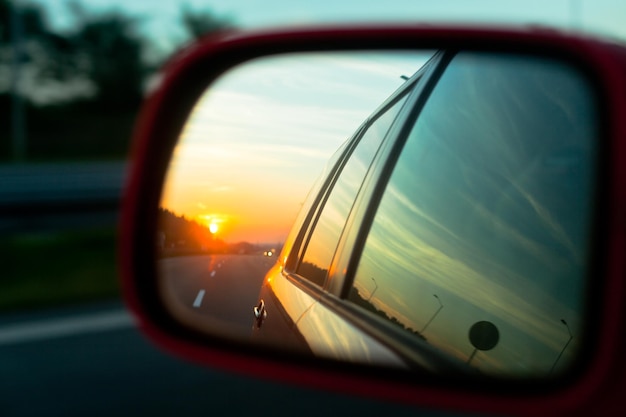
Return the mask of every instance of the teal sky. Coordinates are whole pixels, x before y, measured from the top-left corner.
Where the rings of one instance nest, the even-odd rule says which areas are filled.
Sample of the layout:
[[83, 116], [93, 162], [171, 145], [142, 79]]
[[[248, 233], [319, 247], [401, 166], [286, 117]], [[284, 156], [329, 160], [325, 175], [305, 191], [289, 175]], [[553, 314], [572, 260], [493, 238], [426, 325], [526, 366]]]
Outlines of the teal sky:
[[[79, 2], [92, 12], [119, 10], [141, 18], [143, 32], [157, 43], [162, 53], [169, 53], [185, 39], [180, 22], [181, 7], [186, 6], [193, 10], [211, 10], [219, 16], [230, 18], [238, 27], [249, 28], [306, 24], [385, 21], [390, 22], [443, 22], [500, 25], [538, 25], [577, 30], [602, 36], [626, 40], [626, 2], [622, 0], [531, 0], [519, 1], [485, 0], [472, 1], [456, 0], [396, 0], [374, 1], [352, 0], [318, 0], [314, 2], [306, 0], [184, 0], [83, 0]], [[50, 21], [54, 27], [62, 28], [72, 24], [68, 12], [67, 1], [51, 0], [32, 0], [45, 6], [49, 13]]]
[[[253, 240], [279, 241], [285, 236], [309, 188], [329, 157], [401, 82], [399, 75], [410, 75], [420, 66], [415, 63], [397, 67], [383, 66], [386, 76], [365, 79], [363, 68], [342, 72], [352, 60], [345, 60], [339, 68], [336, 63], [322, 60], [313, 66], [299, 59], [256, 63], [245, 70], [234, 71], [208, 92], [180, 142], [171, 169], [171, 183], [166, 189], [163, 204], [177, 212], [223, 224], [223, 238], [234, 241], [254, 236]], [[594, 1], [574, 0], [536, 1], [426, 1], [422, 0], [373, 2], [349, 0], [338, 2], [321, 1], [237, 0], [222, 1], [208, 0], [169, 1], [133, 0], [84, 0], [84, 5], [93, 12], [119, 10], [141, 18], [143, 31], [151, 40], [157, 40], [162, 53], [167, 53], [185, 41], [180, 22], [181, 11], [185, 6], [195, 11], [211, 11], [244, 29], [305, 24], [384, 21], [413, 22], [444, 22], [499, 25], [543, 25], [569, 30], [579, 30], [626, 40], [626, 2], [608, 0]], [[57, 25], [68, 24], [64, 2], [49, 3]], [[247, 205], [237, 198], [226, 198], [232, 194], [256, 203]], [[276, 218], [287, 222], [278, 228]], [[406, 58], [396, 56], [396, 65]], [[255, 215], [254, 225], [249, 221]]]

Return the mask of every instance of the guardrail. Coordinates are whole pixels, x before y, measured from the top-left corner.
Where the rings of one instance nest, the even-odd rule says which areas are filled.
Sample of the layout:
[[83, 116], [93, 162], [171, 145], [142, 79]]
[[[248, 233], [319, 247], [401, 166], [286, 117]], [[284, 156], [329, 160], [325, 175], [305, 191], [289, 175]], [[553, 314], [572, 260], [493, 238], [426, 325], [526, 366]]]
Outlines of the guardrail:
[[122, 162], [103, 162], [85, 163], [0, 165], [0, 233], [15, 233], [19, 232], [106, 226], [116, 225], [121, 198], [126, 180], [127, 162]]

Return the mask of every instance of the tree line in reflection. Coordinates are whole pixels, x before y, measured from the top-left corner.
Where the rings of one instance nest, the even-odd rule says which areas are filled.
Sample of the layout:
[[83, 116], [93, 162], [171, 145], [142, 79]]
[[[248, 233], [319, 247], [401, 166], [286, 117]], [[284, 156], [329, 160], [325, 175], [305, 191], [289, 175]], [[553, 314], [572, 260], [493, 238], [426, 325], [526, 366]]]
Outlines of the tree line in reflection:
[[395, 316], [391, 316], [386, 312], [377, 308], [371, 301], [368, 297], [368, 299], [364, 298], [356, 288], [352, 287], [350, 290], [348, 298], [352, 302], [360, 307], [377, 315], [405, 330], [415, 335], [424, 340], [426, 339], [421, 332], [417, 330], [407, 326], [403, 323], [398, 320]]
[[262, 245], [257, 245], [247, 242], [240, 242], [232, 244], [226, 242], [212, 234], [209, 228], [193, 220], [188, 219], [182, 215], [178, 215], [166, 209], [159, 208], [156, 244], [158, 254], [163, 257], [174, 256], [180, 256], [198, 254], [249, 254], [262, 253], [264, 248]]
[[[371, 296], [367, 298], [363, 297], [356, 287], [352, 286], [350, 290], [348, 297], [349, 300], [358, 306], [372, 313], [383, 318], [387, 321], [392, 323], [426, 341], [426, 339], [421, 332], [407, 326], [398, 320], [395, 316], [391, 316], [386, 312], [376, 307], [371, 301]], [[308, 280], [320, 286], [324, 286], [325, 281], [328, 273], [328, 270], [310, 262], [305, 261], [300, 264], [298, 268], [297, 273]]]

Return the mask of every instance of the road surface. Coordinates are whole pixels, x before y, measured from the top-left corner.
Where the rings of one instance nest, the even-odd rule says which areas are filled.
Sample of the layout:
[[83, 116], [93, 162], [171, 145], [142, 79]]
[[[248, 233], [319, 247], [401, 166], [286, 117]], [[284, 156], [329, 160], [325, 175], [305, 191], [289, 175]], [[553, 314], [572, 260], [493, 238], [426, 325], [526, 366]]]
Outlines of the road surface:
[[119, 302], [51, 310], [25, 314], [0, 316], [0, 417], [36, 416], [40, 417], [61, 416], [185, 416], [189, 415], [278, 417], [287, 416], [351, 415], [378, 417], [385, 415], [401, 416], [443, 416], [449, 414], [425, 413], [411, 407], [330, 393], [220, 372], [185, 361], [160, 351], [144, 337], [136, 326], [135, 321]]
[[209, 331], [217, 330], [235, 338], [246, 339], [250, 337], [253, 320], [253, 308], [258, 302], [259, 293], [265, 274], [276, 260], [256, 253], [255, 255], [206, 255], [165, 258], [160, 260], [158, 267], [170, 305], [178, 312], [177, 316], [183, 320], [207, 327]]

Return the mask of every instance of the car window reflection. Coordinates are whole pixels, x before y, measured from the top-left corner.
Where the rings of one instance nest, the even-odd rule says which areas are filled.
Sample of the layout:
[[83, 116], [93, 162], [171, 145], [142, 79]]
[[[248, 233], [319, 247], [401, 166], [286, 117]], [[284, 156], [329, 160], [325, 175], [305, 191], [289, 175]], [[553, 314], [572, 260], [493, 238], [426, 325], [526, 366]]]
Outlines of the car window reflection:
[[386, 134], [406, 99], [406, 93], [403, 98], [398, 101], [370, 125], [361, 138], [358, 145], [343, 168], [324, 206], [308, 244], [301, 264], [298, 269], [298, 274], [319, 285], [323, 286], [342, 231], [357, 194], [363, 182], [369, 167]]
[[[449, 65], [422, 111], [401, 154], [379, 206], [364, 247], [349, 300], [401, 326], [427, 342], [485, 372], [519, 375], [547, 374], [570, 364], [584, 335], [580, 334], [584, 301], [588, 235], [590, 230], [594, 155], [592, 144], [597, 128], [591, 90], [578, 73], [556, 61], [515, 56], [460, 53]], [[470, 329], [488, 329], [496, 343], [485, 350], [470, 339]]]

